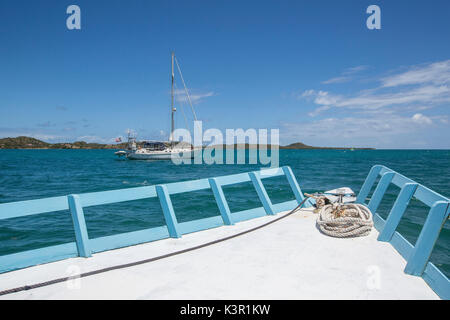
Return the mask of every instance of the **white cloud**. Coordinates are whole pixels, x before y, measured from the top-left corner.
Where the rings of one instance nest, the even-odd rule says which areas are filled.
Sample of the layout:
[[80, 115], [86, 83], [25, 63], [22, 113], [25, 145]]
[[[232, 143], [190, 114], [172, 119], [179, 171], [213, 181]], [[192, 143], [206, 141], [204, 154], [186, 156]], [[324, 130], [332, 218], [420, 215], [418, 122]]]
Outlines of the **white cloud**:
[[[353, 116], [341, 118], [332, 117], [308, 122], [294, 123], [290, 122], [281, 124], [280, 133], [284, 141], [300, 141], [310, 145], [336, 147], [366, 147], [370, 146], [377, 147], [399, 147], [413, 144], [416, 139], [411, 138], [415, 136], [421, 136], [423, 131], [434, 125], [431, 117], [427, 117], [418, 113], [411, 117], [394, 115], [387, 117], [383, 115], [366, 117], [355, 117]], [[449, 121], [445, 116], [437, 116], [432, 119], [440, 121]]]
[[317, 108], [313, 111], [308, 113], [309, 116], [314, 117], [326, 110], [330, 109], [330, 107], [328, 106], [324, 106]]
[[341, 76], [333, 78], [332, 78], [322, 82], [322, 84], [326, 84], [341, 83], [347, 82], [351, 80], [351, 77], [347, 76]]
[[369, 68], [368, 67], [367, 65], [362, 65], [353, 67], [348, 68], [345, 72], [344, 70], [344, 74], [352, 74], [360, 72], [365, 70]]
[[89, 143], [111, 143], [115, 141], [115, 138], [105, 138], [93, 135], [86, 135], [84, 136], [80, 136], [76, 138], [76, 141], [83, 141]]
[[[215, 95], [215, 93], [211, 91], [203, 93], [195, 93], [189, 92], [190, 99], [193, 104], [199, 103], [204, 99]], [[177, 102], [183, 103], [187, 103], [188, 99], [185, 90], [181, 89], [176, 89], [174, 92], [175, 98]]]
[[66, 137], [61, 136], [48, 134], [40, 133], [34, 133], [30, 134], [22, 134], [22, 135], [31, 137], [47, 142], [54, 142], [59, 141], [65, 138]]
[[412, 116], [412, 120], [417, 123], [422, 125], [423, 124], [429, 125], [432, 124], [432, 120], [428, 117], [420, 113], [417, 113]]
[[347, 82], [353, 80], [356, 74], [365, 70], [369, 67], [368, 66], [362, 65], [358, 66], [354, 67], [348, 68], [342, 72], [340, 76], [332, 78], [322, 82], [322, 84], [326, 84], [341, 83]]
[[[320, 115], [325, 118], [299, 123], [284, 123], [280, 132], [282, 139], [286, 141], [301, 141], [308, 144], [323, 146], [362, 146], [385, 147], [422, 147], [428, 145], [448, 147], [448, 140], [436, 140], [436, 137], [450, 134], [449, 115], [448, 111], [442, 111], [450, 106], [450, 60], [437, 62], [410, 67], [402, 71], [391, 72], [390, 76], [377, 78], [378, 85], [368, 87], [364, 90], [351, 93], [342, 94], [321, 89], [309, 89], [297, 94], [297, 99], [311, 101], [317, 107], [307, 114], [312, 117], [316, 117]], [[326, 82], [341, 81], [336, 78]], [[346, 110], [337, 114], [336, 109]], [[350, 74], [342, 74], [342, 78]]]
[[12, 137], [25, 136], [35, 138], [41, 140], [45, 142], [58, 142], [66, 138], [66, 137], [58, 135], [43, 132], [39, 129], [33, 128], [12, 128], [0, 127], [0, 138]]
[[346, 96], [333, 94], [326, 91], [319, 91], [311, 93], [309, 89], [307, 97], [314, 97], [314, 103], [321, 106], [352, 108], [369, 109], [377, 109], [397, 105], [404, 105], [416, 103], [422, 103], [435, 104], [445, 102], [450, 102], [450, 87], [445, 85], [439, 86], [429, 86], [408, 89], [393, 93], [379, 93], [372, 91], [360, 93], [353, 96]]
[[301, 95], [301, 97], [307, 97], [315, 95], [315, 90], [309, 89], [311, 90], [305, 90]]
[[393, 87], [403, 85], [410, 85], [430, 83], [437, 85], [450, 84], [450, 60], [445, 60], [447, 61], [443, 61], [425, 65], [411, 67], [408, 71], [380, 79], [383, 87]]
[[385, 113], [388, 112], [392, 113], [409, 110], [422, 110], [429, 109], [442, 104], [450, 102], [450, 60], [430, 64], [410, 67], [408, 71], [403, 72], [379, 79], [380, 85], [376, 87], [357, 92], [353, 94], [345, 95], [333, 93], [328, 91], [309, 89], [298, 95], [298, 99], [305, 99], [310, 100], [319, 107], [308, 114], [311, 116], [315, 116], [334, 107], [339, 108], [346, 108], [353, 109], [354, 112], [370, 112], [383, 109]]

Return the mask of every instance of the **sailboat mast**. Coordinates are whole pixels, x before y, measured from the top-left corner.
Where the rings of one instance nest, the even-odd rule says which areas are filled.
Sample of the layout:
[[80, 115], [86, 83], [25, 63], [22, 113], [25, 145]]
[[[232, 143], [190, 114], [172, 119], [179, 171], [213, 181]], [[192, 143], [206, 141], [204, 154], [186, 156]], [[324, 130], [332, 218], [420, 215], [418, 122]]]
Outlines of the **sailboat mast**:
[[169, 139], [172, 144], [173, 140], [174, 124], [174, 114], [175, 110], [174, 105], [174, 52], [172, 52], [172, 58], [171, 62], [172, 68], [171, 87], [171, 128], [170, 137]]

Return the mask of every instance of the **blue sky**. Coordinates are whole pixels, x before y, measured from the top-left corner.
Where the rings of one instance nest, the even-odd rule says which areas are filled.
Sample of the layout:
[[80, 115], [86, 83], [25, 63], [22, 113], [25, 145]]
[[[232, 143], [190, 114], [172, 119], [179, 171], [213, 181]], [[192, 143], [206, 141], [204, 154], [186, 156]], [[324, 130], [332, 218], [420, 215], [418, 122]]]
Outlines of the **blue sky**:
[[[387, 148], [450, 148], [450, 1], [148, 1], [54, 0], [42, 1], [2, 0], [0, 4], [0, 137], [26, 135], [52, 142], [77, 140], [108, 142], [119, 136], [124, 136], [127, 128], [135, 129], [141, 139], [167, 139], [170, 123], [170, 51], [175, 50], [194, 101], [197, 114], [207, 128], [279, 128], [281, 144], [301, 141], [307, 144], [321, 146], [345, 146]], [[66, 26], [66, 7], [76, 3], [81, 9], [81, 30], [68, 30]], [[366, 7], [376, 3], [381, 9], [381, 30], [369, 30], [366, 26]], [[184, 127], [182, 113], [177, 113], [177, 126]], [[178, 105], [184, 100], [180, 94]]]

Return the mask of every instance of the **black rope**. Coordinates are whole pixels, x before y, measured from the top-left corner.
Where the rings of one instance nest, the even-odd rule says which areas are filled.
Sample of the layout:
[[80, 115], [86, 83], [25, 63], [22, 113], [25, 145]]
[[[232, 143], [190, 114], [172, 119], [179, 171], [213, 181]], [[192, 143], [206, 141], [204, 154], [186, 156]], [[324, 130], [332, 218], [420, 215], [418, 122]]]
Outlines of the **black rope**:
[[2, 291], [0, 291], [0, 296], [38, 288], [55, 284], [71, 280], [90, 276], [114, 270], [122, 269], [147, 263], [159, 260], [184, 253], [202, 248], [228, 240], [257, 230], [276, 222], [289, 216], [297, 211], [305, 203], [308, 198], [305, 198], [299, 205], [283, 216], [258, 226], [239, 233], [203, 244], [189, 248], [177, 251], [167, 254], [147, 259], [125, 264], [113, 266], [80, 274], [80, 275], [55, 279], [35, 284], [18, 287]]

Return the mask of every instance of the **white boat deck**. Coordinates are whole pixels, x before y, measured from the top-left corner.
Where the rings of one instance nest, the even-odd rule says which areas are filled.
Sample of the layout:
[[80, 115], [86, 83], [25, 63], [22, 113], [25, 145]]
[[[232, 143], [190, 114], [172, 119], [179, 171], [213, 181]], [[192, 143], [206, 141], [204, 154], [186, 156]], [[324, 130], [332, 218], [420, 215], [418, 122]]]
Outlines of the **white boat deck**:
[[[437, 295], [429, 288], [422, 278], [408, 275], [403, 272], [406, 262], [390, 244], [376, 241], [378, 233], [374, 228], [369, 236], [361, 238], [343, 239], [332, 238], [321, 234], [315, 225], [316, 215], [309, 209], [303, 209], [293, 215], [260, 229], [226, 241], [185, 253], [151, 262], [16, 293], [0, 296], [1, 299], [438, 299]], [[150, 258], [192, 247], [244, 231], [286, 214], [286, 212], [273, 216], [267, 216], [227, 226], [185, 235], [180, 239], [167, 239], [96, 254], [90, 258], [74, 258], [6, 273], [0, 275], [0, 291], [74, 275], [74, 271], [82, 273]]]

